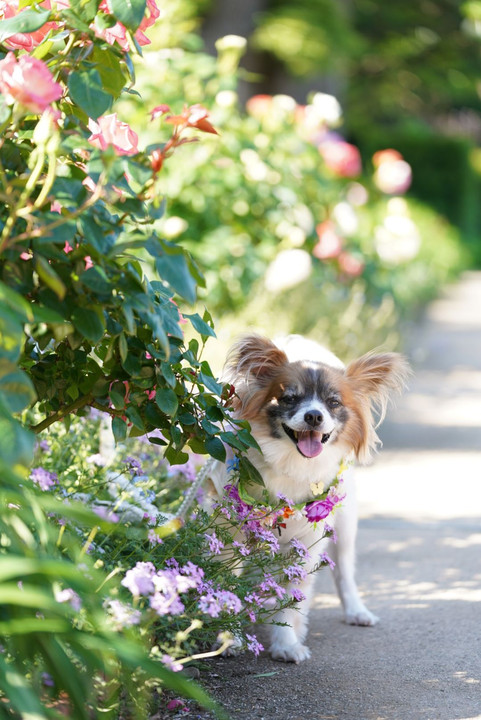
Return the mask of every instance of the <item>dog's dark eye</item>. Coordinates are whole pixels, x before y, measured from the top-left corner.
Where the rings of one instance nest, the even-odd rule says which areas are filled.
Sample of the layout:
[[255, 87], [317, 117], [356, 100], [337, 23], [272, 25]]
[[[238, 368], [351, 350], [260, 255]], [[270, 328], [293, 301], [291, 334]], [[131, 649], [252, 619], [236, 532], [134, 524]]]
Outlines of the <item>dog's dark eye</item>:
[[291, 405], [295, 404], [298, 399], [299, 398], [295, 395], [285, 395], [280, 398], [280, 402], [281, 402], [286, 405]]
[[339, 399], [335, 397], [331, 397], [327, 399], [327, 404], [329, 408], [334, 409], [340, 407], [341, 403]]

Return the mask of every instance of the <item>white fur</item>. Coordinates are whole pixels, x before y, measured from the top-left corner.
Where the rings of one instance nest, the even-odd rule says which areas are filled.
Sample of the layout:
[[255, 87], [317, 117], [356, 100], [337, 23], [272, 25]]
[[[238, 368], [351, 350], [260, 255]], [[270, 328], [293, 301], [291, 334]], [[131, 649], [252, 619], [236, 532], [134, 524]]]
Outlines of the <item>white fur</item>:
[[[318, 523], [317, 529], [299, 513], [289, 518], [279, 540], [282, 550], [289, 551], [289, 542], [295, 536], [309, 548], [313, 546], [310, 559], [305, 566], [308, 573], [316, 566], [320, 553], [329, 548], [329, 553], [335, 563], [334, 576], [338, 593], [344, 609], [344, 618], [347, 623], [367, 626], [376, 624], [378, 618], [367, 609], [361, 600], [354, 577], [355, 561], [355, 546], [357, 530], [357, 511], [352, 469], [344, 473], [346, 498], [342, 505], [327, 522], [335, 525], [338, 540], [336, 545], [323, 538], [323, 523]], [[273, 499], [281, 492], [296, 503], [312, 498], [311, 484], [322, 482], [327, 489], [336, 477], [341, 460], [346, 460], [352, 449], [342, 442], [342, 436], [334, 443], [329, 441], [317, 457], [307, 458], [297, 451], [291, 440], [287, 437], [273, 438], [263, 422], [251, 421], [252, 433], [261, 448], [262, 454], [252, 449], [248, 455], [262, 476], [266, 487]], [[269, 650], [274, 659], [298, 663], [310, 657], [310, 652], [305, 643], [308, 627], [308, 613], [313, 590], [314, 575], [308, 574], [305, 580], [297, 586], [307, 598], [294, 609], [280, 611], [274, 620], [288, 626], [272, 625]], [[301, 360], [319, 362], [341, 369], [345, 366], [332, 353], [313, 342], [298, 336], [291, 336], [275, 343], [286, 353], [290, 362]], [[216, 463], [211, 478], [219, 496], [228, 480], [225, 467], [222, 463]], [[322, 432], [336, 432], [333, 419], [323, 404], [321, 410], [324, 417]]]

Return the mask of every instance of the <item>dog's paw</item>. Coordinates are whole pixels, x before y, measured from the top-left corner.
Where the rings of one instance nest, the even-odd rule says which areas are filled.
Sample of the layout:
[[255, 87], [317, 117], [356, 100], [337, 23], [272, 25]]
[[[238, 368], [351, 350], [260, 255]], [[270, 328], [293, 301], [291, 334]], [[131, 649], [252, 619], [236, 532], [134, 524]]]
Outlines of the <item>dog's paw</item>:
[[229, 632], [221, 632], [218, 636], [212, 650], [216, 652], [223, 648], [220, 654], [223, 657], [231, 657], [240, 655], [243, 652], [244, 644], [241, 638]]
[[273, 659], [285, 662], [293, 662], [297, 664], [310, 658], [311, 654], [308, 647], [299, 642], [287, 646], [280, 643], [273, 643], [270, 648], [270, 654]]
[[345, 622], [350, 625], [367, 626], [373, 626], [379, 622], [379, 617], [372, 613], [366, 608], [362, 607], [352, 611], [346, 611], [345, 616]]

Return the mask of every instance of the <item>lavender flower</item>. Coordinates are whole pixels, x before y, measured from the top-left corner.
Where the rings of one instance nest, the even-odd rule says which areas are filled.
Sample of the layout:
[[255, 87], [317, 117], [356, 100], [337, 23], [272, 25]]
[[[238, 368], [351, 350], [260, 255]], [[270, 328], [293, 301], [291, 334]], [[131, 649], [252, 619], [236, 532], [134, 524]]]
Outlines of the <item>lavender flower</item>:
[[270, 574], [265, 574], [264, 579], [259, 585], [258, 587], [261, 593], [271, 596], [273, 591], [278, 598], [281, 599], [285, 596], [286, 590], [278, 584]]
[[141, 612], [133, 608], [127, 604], [115, 599], [106, 601], [105, 606], [113, 622], [115, 629], [120, 630], [127, 627], [139, 624], [141, 619]]
[[286, 575], [290, 581], [295, 582], [299, 582], [303, 580], [307, 576], [307, 572], [302, 566], [298, 565], [292, 565], [287, 567], [283, 570]]
[[78, 594], [71, 588], [67, 588], [60, 591], [55, 592], [55, 600], [59, 603], [69, 603], [74, 610], [78, 612], [81, 608], [82, 604], [81, 600]]
[[250, 550], [244, 544], [237, 541], [233, 541], [232, 543], [233, 547], [237, 548], [242, 556], [247, 556], [250, 554]]
[[247, 644], [247, 649], [252, 652], [253, 652], [256, 657], [261, 653], [264, 649], [263, 645], [258, 641], [255, 635], [251, 635], [246, 632]]
[[329, 565], [332, 571], [335, 567], [335, 563], [326, 552], [324, 552], [320, 554], [320, 563], [322, 564]]
[[300, 602], [306, 599], [305, 595], [302, 591], [297, 588], [293, 588], [292, 590], [291, 588], [291, 595], [295, 601]]
[[52, 472], [48, 471], [42, 467], [38, 467], [31, 470], [30, 479], [39, 486], [42, 491], [47, 491], [56, 484], [57, 484], [58, 480], [57, 474]]
[[162, 663], [169, 669], [174, 672], [178, 672], [183, 669], [183, 665], [175, 660], [169, 654], [164, 654], [162, 657]]
[[179, 615], [183, 613], [186, 608], [176, 593], [165, 593], [157, 592], [151, 595], [149, 600], [150, 606], [159, 616], [172, 615]]
[[142, 467], [140, 461], [135, 458], [131, 456], [127, 456], [123, 463], [127, 465], [127, 468], [132, 476], [139, 476], [143, 474]]
[[147, 538], [150, 545], [155, 546], [163, 543], [163, 541], [155, 531], [153, 528], [148, 531]]
[[214, 554], [219, 555], [224, 547], [223, 542], [217, 538], [215, 531], [213, 531], [211, 535], [205, 532], [204, 536], [208, 542], [210, 551]]
[[41, 675], [41, 680], [43, 685], [47, 687], [54, 687], [55, 683], [53, 677], [47, 672], [43, 672]]
[[295, 505], [294, 501], [290, 499], [285, 495], [281, 492], [277, 492], [277, 498], [283, 503], [290, 508], [291, 508]]
[[104, 506], [92, 506], [93, 512], [102, 519], [109, 522], [116, 523], [119, 521], [119, 516], [115, 513], [109, 508]]
[[153, 577], [155, 574], [156, 570], [154, 566], [151, 562], [137, 562], [133, 569], [128, 570], [120, 584], [129, 589], [134, 597], [138, 597], [141, 595], [147, 595], [153, 592], [155, 588], [154, 587]]
[[296, 538], [293, 538], [290, 543], [297, 554], [301, 558], [306, 560], [310, 558], [310, 554], [306, 546], [300, 541]]
[[218, 617], [222, 612], [226, 612], [230, 614], [238, 614], [242, 608], [242, 604], [239, 598], [232, 592], [224, 590], [210, 590], [200, 597], [198, 604], [199, 609], [204, 613], [214, 618]]

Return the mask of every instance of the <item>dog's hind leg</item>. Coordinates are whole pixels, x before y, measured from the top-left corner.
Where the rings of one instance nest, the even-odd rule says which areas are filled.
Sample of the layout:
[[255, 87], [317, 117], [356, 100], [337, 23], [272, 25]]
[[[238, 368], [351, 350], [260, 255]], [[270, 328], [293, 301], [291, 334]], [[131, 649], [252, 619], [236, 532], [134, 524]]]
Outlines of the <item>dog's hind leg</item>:
[[357, 522], [357, 505], [354, 482], [351, 473], [346, 473], [344, 488], [346, 492], [346, 497], [341, 508], [336, 512], [335, 523], [337, 538], [337, 543], [331, 544], [330, 549], [335, 565], [333, 573], [338, 593], [344, 609], [344, 613], [346, 624], [369, 626], [376, 624], [379, 618], [368, 610], [361, 600], [355, 579], [355, 565]]

